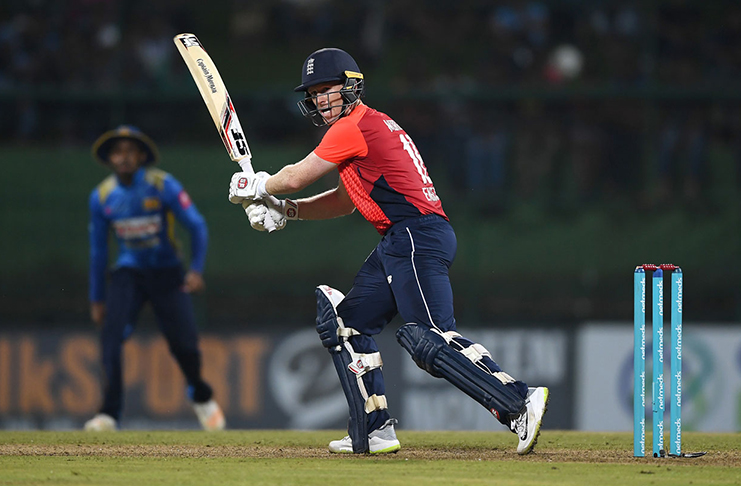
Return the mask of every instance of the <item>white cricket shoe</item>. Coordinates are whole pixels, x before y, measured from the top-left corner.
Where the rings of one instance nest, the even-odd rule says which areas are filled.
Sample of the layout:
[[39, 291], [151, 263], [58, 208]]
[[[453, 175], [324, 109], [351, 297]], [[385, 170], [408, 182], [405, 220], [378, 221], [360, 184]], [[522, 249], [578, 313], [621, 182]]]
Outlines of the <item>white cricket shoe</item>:
[[[400, 443], [395, 435], [394, 425], [399, 422], [393, 418], [386, 421], [383, 426], [369, 433], [369, 446], [371, 454], [397, 453], [400, 449]], [[333, 453], [353, 453], [352, 441], [349, 435], [340, 440], [331, 441], [329, 445], [329, 451]]]
[[511, 430], [518, 435], [519, 439], [517, 450], [518, 454], [525, 455], [532, 451], [537, 441], [540, 431], [543, 416], [546, 411], [549, 398], [549, 390], [545, 387], [540, 387], [536, 388], [529, 388], [528, 395], [526, 401], [526, 408], [521, 415], [514, 419], [510, 425]]
[[86, 422], [84, 426], [84, 431], [117, 431], [117, 422], [114, 418], [107, 414], [102, 413], [98, 413], [91, 419]]
[[195, 412], [203, 429], [207, 431], [212, 431], [223, 430], [226, 424], [225, 417], [221, 409], [215, 400], [212, 399], [207, 402], [201, 403], [194, 403], [193, 406]]

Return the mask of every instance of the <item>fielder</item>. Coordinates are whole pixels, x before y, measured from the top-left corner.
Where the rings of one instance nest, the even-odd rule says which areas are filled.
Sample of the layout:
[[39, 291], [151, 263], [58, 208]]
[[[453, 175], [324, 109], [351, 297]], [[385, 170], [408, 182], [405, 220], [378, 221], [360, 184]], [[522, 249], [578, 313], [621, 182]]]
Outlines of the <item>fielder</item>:
[[[401, 449], [393, 426], [398, 422], [389, 415], [382, 371], [382, 360], [373, 336], [381, 332], [398, 312], [406, 323], [395, 334], [417, 365], [436, 377], [443, 377], [486, 408], [519, 438], [518, 453], [527, 454], [535, 446], [549, 397], [548, 388], [531, 388], [507, 374], [495, 363], [486, 348], [457, 334], [453, 308], [453, 296], [448, 273], [456, 252], [456, 238], [423, 160], [410, 136], [392, 118], [363, 104], [364, 78], [352, 56], [337, 48], [326, 48], [314, 52], [304, 61], [301, 85], [294, 90], [306, 93], [298, 108], [316, 125], [329, 127], [319, 145], [302, 161], [286, 166], [272, 176], [263, 171], [253, 175], [242, 172], [234, 174], [230, 183], [229, 200], [243, 205], [253, 228], [264, 231], [265, 215], [269, 213], [279, 230], [285, 227], [287, 220], [322, 220], [350, 214], [356, 209], [383, 235], [381, 241], [362, 265], [347, 296], [323, 284], [317, 288], [317, 331], [331, 355], [351, 412], [347, 437], [329, 443], [329, 451], [336, 453], [390, 453]], [[296, 193], [335, 169], [341, 178], [337, 188], [303, 199], [277, 199], [273, 195]]]
[[[219, 430], [225, 428], [225, 417], [213, 397], [212, 388], [201, 378], [201, 361], [195, 317], [189, 293], [201, 291], [205, 286], [202, 275], [207, 247], [207, 229], [205, 221], [178, 181], [169, 174], [151, 167], [158, 160], [158, 152], [152, 140], [135, 127], [121, 126], [103, 134], [93, 145], [93, 156], [114, 172], [93, 190], [89, 200], [90, 214], [90, 287], [91, 317], [96, 325], [101, 326], [101, 356], [105, 376], [102, 406], [99, 413], [85, 424], [85, 431], [117, 430], [123, 404], [122, 345], [133, 331], [140, 310], [147, 301], [151, 302], [159, 327], [187, 381], [187, 391], [202, 427], [207, 430]], [[192, 257], [189, 272], [184, 272], [174, 235], [174, 219], [181, 222], [190, 233]], [[108, 240], [111, 231], [118, 244], [118, 256], [110, 276], [110, 285], [106, 290], [106, 269], [108, 265]]]

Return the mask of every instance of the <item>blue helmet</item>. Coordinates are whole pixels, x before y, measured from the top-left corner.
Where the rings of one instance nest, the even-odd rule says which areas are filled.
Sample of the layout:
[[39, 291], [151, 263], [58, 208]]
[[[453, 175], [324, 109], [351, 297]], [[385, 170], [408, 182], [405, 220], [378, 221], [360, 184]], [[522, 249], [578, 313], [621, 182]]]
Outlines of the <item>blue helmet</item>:
[[293, 90], [307, 93], [305, 98], [297, 103], [303, 115], [311, 119], [317, 127], [327, 123], [316, 107], [315, 98], [307, 92], [310, 87], [327, 82], [335, 81], [344, 84], [340, 91], [343, 101], [342, 110], [340, 117], [345, 115], [360, 100], [364, 93], [364, 77], [354, 59], [346, 52], [337, 48], [323, 48], [312, 53], [304, 62], [302, 72], [302, 83]]

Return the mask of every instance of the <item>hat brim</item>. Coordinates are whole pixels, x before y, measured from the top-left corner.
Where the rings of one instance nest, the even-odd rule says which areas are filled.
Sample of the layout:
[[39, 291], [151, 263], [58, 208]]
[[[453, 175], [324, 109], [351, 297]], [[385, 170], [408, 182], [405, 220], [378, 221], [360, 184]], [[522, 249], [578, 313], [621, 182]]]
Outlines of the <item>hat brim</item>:
[[108, 155], [116, 141], [126, 139], [139, 141], [141, 147], [146, 154], [146, 157], [142, 164], [144, 166], [155, 164], [159, 159], [159, 155], [158, 150], [153, 140], [143, 133], [136, 131], [129, 131], [123, 132], [119, 129], [115, 129], [106, 132], [97, 139], [93, 145], [92, 150], [92, 154], [95, 160], [104, 165], [109, 165]]

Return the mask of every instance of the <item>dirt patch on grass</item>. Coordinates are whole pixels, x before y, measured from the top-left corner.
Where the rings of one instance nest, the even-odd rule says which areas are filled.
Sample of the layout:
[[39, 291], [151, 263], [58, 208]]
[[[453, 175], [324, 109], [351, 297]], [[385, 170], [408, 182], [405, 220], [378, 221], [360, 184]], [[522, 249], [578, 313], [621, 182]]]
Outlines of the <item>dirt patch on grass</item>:
[[644, 458], [634, 458], [630, 450], [590, 451], [543, 447], [526, 456], [520, 456], [513, 450], [496, 450], [441, 448], [423, 448], [407, 447], [395, 454], [380, 456], [330, 454], [325, 448], [303, 447], [280, 447], [256, 445], [235, 446], [231, 445], [206, 446], [198, 445], [92, 445], [88, 444], [72, 445], [68, 444], [58, 445], [5, 444], [0, 446], [0, 456], [44, 456], [134, 458], [138, 457], [157, 458], [323, 458], [335, 460], [366, 460], [370, 458], [381, 460], [413, 459], [420, 460], [505, 461], [518, 461], [564, 463], [598, 463], [641, 464], [660, 466], [683, 465], [741, 467], [741, 451], [709, 451], [707, 455], [699, 458], [666, 458], [662, 459]]

